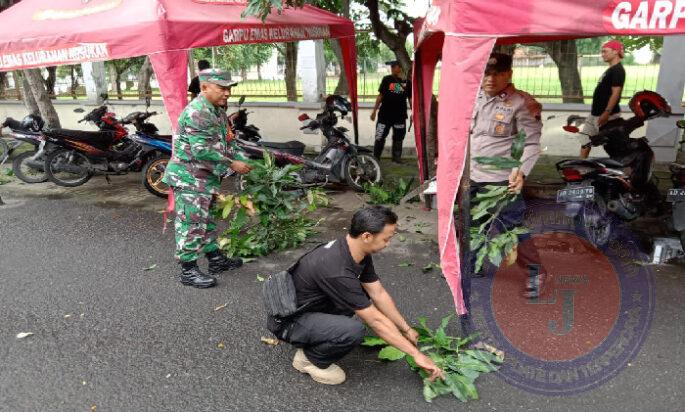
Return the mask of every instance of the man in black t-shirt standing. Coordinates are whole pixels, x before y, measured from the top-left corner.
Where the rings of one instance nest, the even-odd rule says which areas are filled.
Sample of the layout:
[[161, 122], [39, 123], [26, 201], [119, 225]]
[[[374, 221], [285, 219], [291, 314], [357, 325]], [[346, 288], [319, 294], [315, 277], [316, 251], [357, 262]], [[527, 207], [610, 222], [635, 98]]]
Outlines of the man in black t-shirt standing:
[[371, 255], [384, 249], [394, 235], [397, 227], [397, 215], [387, 207], [375, 206], [359, 209], [354, 213], [348, 235], [317, 247], [302, 257], [291, 271], [295, 287], [298, 308], [307, 304], [305, 311], [293, 319], [280, 321], [270, 317], [267, 327], [280, 339], [288, 342], [298, 348], [293, 361], [293, 367], [300, 372], [308, 374], [317, 382], [331, 385], [343, 383], [346, 377], [344, 371], [334, 363], [339, 360], [360, 344], [366, 333], [362, 320], [380, 337], [393, 346], [413, 357], [417, 365], [427, 372], [431, 380], [444, 375], [431, 359], [417, 349], [418, 334], [406, 321], [398, 310], [392, 298], [384, 288], [375, 272]]
[[374, 148], [374, 156], [379, 160], [385, 145], [385, 141], [391, 128], [393, 130], [392, 157], [393, 162], [399, 163], [401, 160], [403, 142], [406, 132], [407, 107], [407, 100], [411, 98], [411, 83], [406, 79], [402, 78], [402, 68], [398, 61], [390, 61], [385, 63], [391, 66], [391, 74], [384, 77], [378, 90], [379, 92], [371, 116], [371, 120], [375, 122], [378, 111], [378, 121], [376, 125]]
[[[605, 125], [608, 121], [620, 117], [620, 110], [619, 103], [622, 91], [625, 81], [625, 71], [621, 61], [624, 56], [624, 51], [622, 43], [616, 40], [610, 40], [603, 45], [601, 51], [602, 59], [611, 66], [602, 74], [594, 91], [592, 104], [591, 113], [587, 118], [583, 128], [583, 133], [592, 136], [596, 135], [601, 127]], [[584, 159], [588, 157], [590, 152], [591, 148], [581, 148], [580, 157]], [[581, 145], [589, 143], [589, 137], [581, 134]]]

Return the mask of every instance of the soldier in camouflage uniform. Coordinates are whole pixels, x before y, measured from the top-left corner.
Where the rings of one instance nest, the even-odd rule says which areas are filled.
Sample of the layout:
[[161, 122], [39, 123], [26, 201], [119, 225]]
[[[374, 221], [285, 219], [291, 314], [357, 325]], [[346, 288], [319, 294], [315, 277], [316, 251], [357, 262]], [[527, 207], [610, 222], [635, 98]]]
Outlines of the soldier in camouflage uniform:
[[[207, 69], [199, 73], [201, 94], [189, 103], [179, 117], [178, 126], [178, 135], [174, 140], [174, 150], [165, 172], [164, 181], [173, 188], [175, 211], [175, 223], [176, 257], [182, 266], [181, 283], [204, 289], [216, 285], [216, 275], [226, 270], [240, 267], [243, 262], [239, 259], [230, 259], [222, 254], [216, 241], [216, 225], [212, 218], [215, 198], [219, 191], [222, 177], [231, 169], [241, 174], [249, 172], [250, 168], [243, 162], [235, 160], [230, 141], [232, 136], [228, 128], [228, 119], [224, 109], [232, 86], [238, 83], [231, 83], [225, 71], [218, 69]], [[209, 275], [203, 273], [197, 265], [198, 253], [205, 253], [209, 262]]]

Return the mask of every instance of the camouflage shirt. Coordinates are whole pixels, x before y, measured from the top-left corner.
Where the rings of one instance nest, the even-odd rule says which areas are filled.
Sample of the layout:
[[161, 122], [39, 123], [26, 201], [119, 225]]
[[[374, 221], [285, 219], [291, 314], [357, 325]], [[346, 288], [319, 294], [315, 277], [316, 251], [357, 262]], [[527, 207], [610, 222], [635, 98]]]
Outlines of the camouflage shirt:
[[228, 121], [226, 112], [210, 103], [204, 96], [200, 95], [189, 103], [180, 115], [178, 122], [178, 136], [174, 136], [173, 147], [173, 155], [167, 166], [163, 181], [175, 188], [202, 193], [210, 193], [214, 194], [219, 192], [221, 176], [226, 173], [232, 160], [233, 152], [230, 142], [231, 138], [228, 129]]

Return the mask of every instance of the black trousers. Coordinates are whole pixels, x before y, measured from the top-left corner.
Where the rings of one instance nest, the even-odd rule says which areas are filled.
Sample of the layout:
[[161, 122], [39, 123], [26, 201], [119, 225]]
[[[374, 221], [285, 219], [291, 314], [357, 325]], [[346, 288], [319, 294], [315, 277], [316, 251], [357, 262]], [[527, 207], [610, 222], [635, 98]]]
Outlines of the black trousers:
[[392, 141], [392, 157], [393, 161], [398, 161], [401, 159], [403, 142], [406, 134], [406, 123], [405, 119], [400, 122], [382, 122], [379, 120], [376, 125], [376, 130], [374, 146], [374, 157], [380, 160], [381, 155], [384, 148], [386, 139], [391, 129], [393, 130]]
[[324, 369], [342, 358], [355, 348], [360, 345], [366, 333], [362, 322], [354, 318], [342, 315], [335, 315], [317, 312], [309, 312], [301, 315], [289, 322], [275, 327], [273, 322], [269, 322], [269, 329], [279, 338], [303, 350], [309, 361], [318, 367]]
[[[486, 231], [494, 230], [499, 233], [521, 226], [523, 222], [526, 205], [521, 194], [515, 200], [504, 207], [499, 216]], [[541, 264], [539, 254], [537, 249], [532, 242], [523, 243], [531, 238], [531, 234], [528, 233], [518, 236], [518, 242], [517, 257], [516, 264], [526, 269], [530, 264]], [[462, 264], [462, 286], [466, 307], [470, 311], [471, 278], [475, 271], [475, 265], [477, 258], [477, 251], [469, 251]], [[472, 207], [471, 202], [479, 192], [485, 192], [485, 185], [508, 185], [508, 182], [483, 183], [471, 181], [470, 185], [469, 200], [469, 209]], [[470, 213], [465, 214], [465, 220], [470, 222], [470, 226], [479, 226], [483, 221], [471, 221]], [[540, 268], [540, 273], [544, 273], [544, 269]], [[482, 219], [487, 219], [487, 216]]]

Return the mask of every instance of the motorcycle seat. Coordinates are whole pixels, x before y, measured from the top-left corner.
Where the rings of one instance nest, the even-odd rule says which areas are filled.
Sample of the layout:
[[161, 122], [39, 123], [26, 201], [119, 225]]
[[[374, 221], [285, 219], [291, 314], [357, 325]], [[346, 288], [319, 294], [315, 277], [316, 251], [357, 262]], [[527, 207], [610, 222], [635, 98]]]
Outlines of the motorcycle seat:
[[671, 162], [671, 167], [674, 169], [681, 170], [685, 170], [685, 164], [681, 164], [673, 162], [672, 164]]
[[609, 158], [599, 158], [601, 159], [596, 159], [596, 161], [603, 164], [608, 167], [615, 168], [622, 168], [627, 166], [613, 159]]
[[305, 147], [304, 143], [298, 141], [278, 142], [263, 142], [261, 141], [256, 143], [261, 146], [269, 149], [276, 150], [289, 153], [300, 156], [304, 154]]
[[83, 142], [95, 144], [99, 146], [108, 145], [116, 139], [116, 133], [112, 131], [87, 131], [64, 129], [52, 129], [43, 133], [48, 137], [61, 139], [66, 138]]

